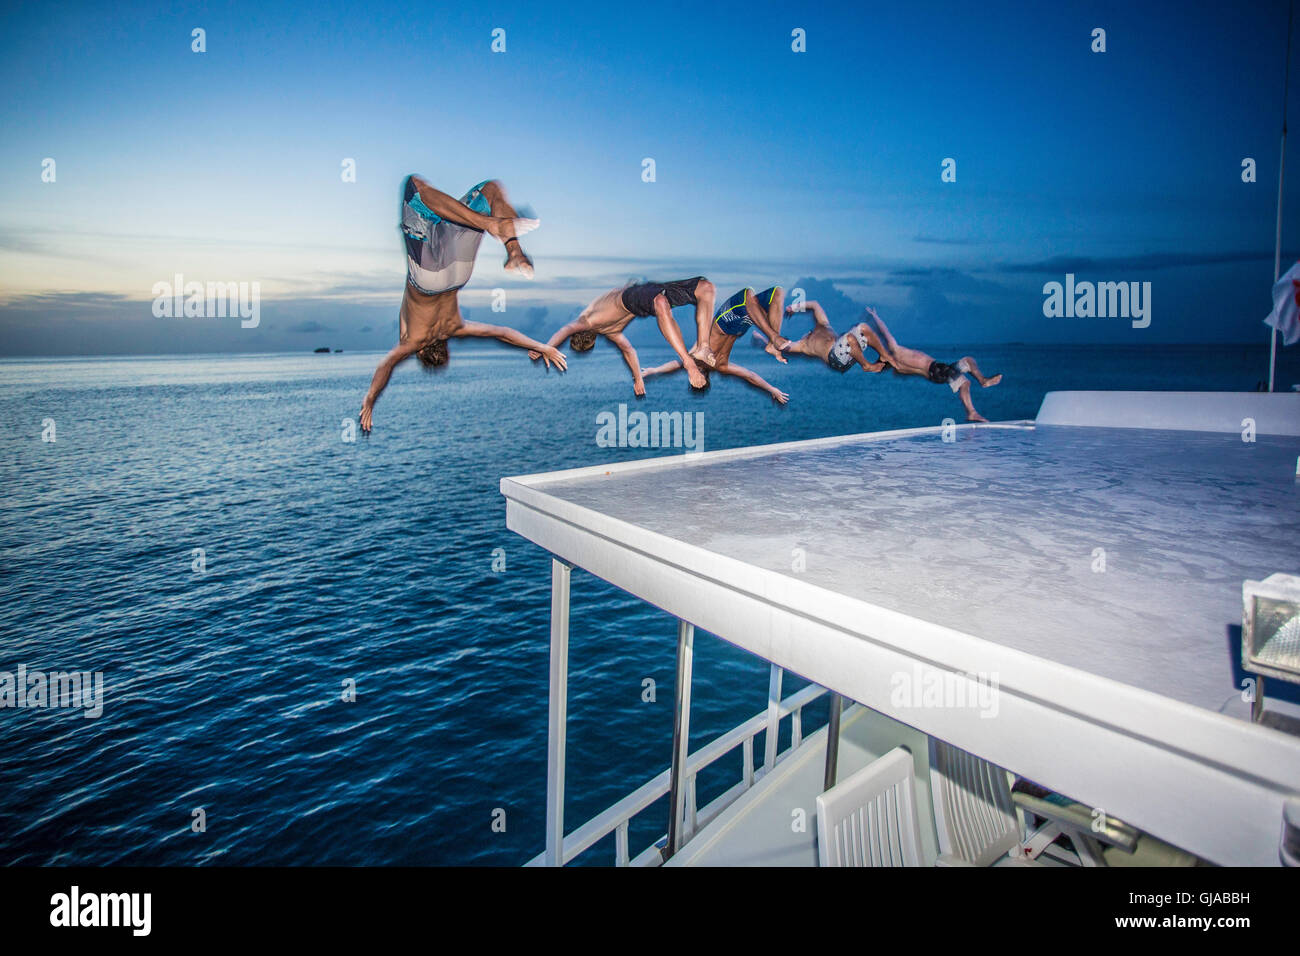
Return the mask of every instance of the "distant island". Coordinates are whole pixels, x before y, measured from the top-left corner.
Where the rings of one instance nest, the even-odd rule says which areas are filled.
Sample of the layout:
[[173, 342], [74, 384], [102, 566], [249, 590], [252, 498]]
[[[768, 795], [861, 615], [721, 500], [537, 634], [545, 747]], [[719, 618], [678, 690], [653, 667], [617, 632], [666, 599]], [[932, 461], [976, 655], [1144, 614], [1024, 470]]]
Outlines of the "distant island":
[[[319, 347], [313, 350], [315, 354], [328, 354], [332, 351], [330, 347]], [[332, 350], [335, 354], [343, 352], [343, 351], [340, 347]]]

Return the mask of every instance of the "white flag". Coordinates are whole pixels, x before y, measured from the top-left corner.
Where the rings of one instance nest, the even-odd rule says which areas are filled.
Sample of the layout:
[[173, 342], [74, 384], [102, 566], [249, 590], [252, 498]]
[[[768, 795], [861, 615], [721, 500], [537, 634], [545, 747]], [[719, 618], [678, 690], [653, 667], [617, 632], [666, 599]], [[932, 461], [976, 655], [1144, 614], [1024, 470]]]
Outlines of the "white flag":
[[1273, 289], [1273, 310], [1263, 321], [1274, 328], [1281, 334], [1284, 345], [1292, 345], [1300, 340], [1300, 260], [1278, 280]]

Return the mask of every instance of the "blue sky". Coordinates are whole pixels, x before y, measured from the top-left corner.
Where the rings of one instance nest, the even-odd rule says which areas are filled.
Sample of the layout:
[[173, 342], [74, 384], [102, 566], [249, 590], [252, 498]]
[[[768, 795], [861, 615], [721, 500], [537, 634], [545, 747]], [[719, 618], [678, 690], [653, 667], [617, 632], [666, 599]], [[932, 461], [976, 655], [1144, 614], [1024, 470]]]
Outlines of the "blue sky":
[[[487, 240], [462, 302], [472, 315], [543, 333], [596, 294], [633, 276], [710, 275], [725, 294], [742, 285], [803, 284], [844, 324], [863, 303], [876, 305], [900, 337], [918, 342], [1266, 342], [1278, 163], [1286, 4], [1026, 4], [894, 3], [701, 5], [397, 4], [178, 4], [137, 16], [114, 5], [36, 5], [4, 14], [0, 66], [7, 95], [0, 110], [0, 355], [388, 347], [395, 338], [404, 267], [395, 229], [399, 181], [414, 170], [453, 193], [495, 176], [543, 219], [527, 244], [538, 265], [531, 284], [506, 276], [499, 247]], [[1087, 280], [1152, 282], [1152, 326], [1138, 331], [1121, 319], [1045, 319], [1042, 286], [1070, 271]], [[262, 324], [251, 330], [225, 319], [156, 319], [150, 311], [152, 285], [180, 273], [188, 279], [260, 283]], [[1300, 178], [1294, 174], [1284, 220], [1284, 257], [1293, 262], [1300, 248]], [[507, 290], [505, 314], [487, 308], [492, 288]], [[1257, 160], [1257, 183], [1241, 182], [1242, 158]], [[207, 53], [191, 53], [192, 28], [206, 30]], [[940, 182], [943, 158], [957, 160], [957, 182]], [[1106, 29], [1107, 52], [1090, 51], [1093, 28]], [[807, 53], [791, 52], [792, 29], [806, 30]], [[356, 159], [357, 182], [340, 181], [343, 159]], [[506, 30], [506, 53], [491, 52], [492, 29]], [[44, 158], [56, 160], [57, 181], [40, 181]], [[643, 158], [655, 159], [656, 182], [641, 181]], [[1299, 104], [1300, 66], [1292, 70], [1292, 114]]]

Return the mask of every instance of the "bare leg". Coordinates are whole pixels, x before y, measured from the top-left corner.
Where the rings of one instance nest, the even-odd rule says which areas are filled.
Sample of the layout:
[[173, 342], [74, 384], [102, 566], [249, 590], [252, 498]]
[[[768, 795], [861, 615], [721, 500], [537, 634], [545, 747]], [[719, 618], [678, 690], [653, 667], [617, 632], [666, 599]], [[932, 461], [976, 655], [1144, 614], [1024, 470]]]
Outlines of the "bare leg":
[[[687, 351], [681, 332], [674, 318], [666, 296], [661, 293], [654, 298], [655, 311], [661, 333], [677, 355], [687, 373], [692, 385], [697, 388], [703, 388], [707, 383], [690, 352]], [[706, 335], [705, 347], [707, 350], [707, 324], [704, 331]], [[710, 358], [712, 358], [712, 352], [708, 351]]]
[[[713, 283], [706, 279], [701, 279], [695, 288], [696, 304], [697, 340], [690, 353], [696, 359], [711, 367], [714, 365], [714, 356], [709, 344], [710, 330], [716, 298], [716, 289]], [[692, 366], [687, 366], [688, 374], [691, 370]], [[692, 385], [696, 380], [692, 378]]]
[[774, 296], [773, 307], [777, 308], [779, 304], [775, 326], [769, 313], [761, 308], [750, 291], [746, 289], [745, 306], [751, 322], [765, 334], [769, 341], [765, 350], [784, 363], [788, 360], [780, 353], [789, 347], [789, 341], [781, 336], [779, 331], [780, 319], [784, 306], [783, 292], [778, 291]]
[[985, 377], [977, 365], [973, 357], [965, 356], [956, 364], [960, 365], [965, 364], [965, 370], [969, 371], [979, 382], [982, 387], [991, 387], [999, 384], [1002, 379], [1002, 375], [998, 374], [991, 377]]
[[[488, 199], [493, 216], [505, 223], [502, 240], [506, 247], [508, 257], [504, 267], [506, 271], [514, 271], [526, 278], [533, 278], [533, 261], [524, 251], [517, 238], [521, 233], [517, 225], [521, 222], [516, 211], [507, 199], [503, 185], [496, 179], [483, 184], [482, 191], [483, 196]], [[528, 223], [533, 220], [521, 220]]]
[[976, 411], [970, 397], [970, 385], [968, 380], [962, 382], [958, 394], [967, 412], [967, 417], [968, 421], [977, 422], [987, 422], [987, 420]]
[[[868, 346], [878, 353], [882, 360], [888, 361], [893, 358], [893, 353], [885, 344], [873, 329], [870, 323], [862, 322], [852, 330], [859, 333], [866, 339]], [[851, 349], [860, 350], [855, 340], [851, 340]]]
[[732, 336], [725, 336], [723, 342], [715, 353], [716, 363], [715, 368], [719, 371], [726, 371], [732, 349], [736, 341], [736, 337]]
[[[874, 336], [878, 331], [877, 341], [883, 340], [886, 350], [877, 349], [882, 355], [893, 354], [900, 348], [887, 326], [872, 309], [868, 309], [867, 313], [873, 321], [863, 323], [868, 329], [872, 330]], [[877, 346], [873, 343], [873, 348]]]
[[885, 324], [871, 308], [866, 311], [871, 318], [864, 324], [879, 334], [878, 338], [888, 349], [887, 353], [881, 352], [882, 356], [895, 368], [903, 372], [910, 372], [916, 374], [925, 374], [930, 365], [935, 360], [929, 355], [919, 350], [899, 345]]
[[453, 197], [437, 189], [418, 177], [414, 177], [419, 196], [425, 206], [438, 216], [452, 222], [497, 235], [501, 228], [492, 217], [476, 212]]
[[850, 353], [854, 361], [866, 371], [875, 373], [883, 371], [888, 366], [882, 356], [881, 360], [873, 363], [868, 360], [864, 352], [855, 337], [850, 337], [848, 341]]

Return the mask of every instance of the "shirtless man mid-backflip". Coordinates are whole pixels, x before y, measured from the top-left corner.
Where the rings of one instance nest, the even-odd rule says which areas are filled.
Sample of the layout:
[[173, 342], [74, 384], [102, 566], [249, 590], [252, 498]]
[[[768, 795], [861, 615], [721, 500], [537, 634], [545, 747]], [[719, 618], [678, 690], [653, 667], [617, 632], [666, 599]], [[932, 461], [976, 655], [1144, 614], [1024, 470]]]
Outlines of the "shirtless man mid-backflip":
[[[802, 309], [787, 305], [783, 311], [786, 316], [802, 311], [810, 312], [814, 319], [814, 326], [805, 336], [788, 344], [786, 354], [799, 355], [822, 360], [834, 371], [845, 372], [856, 364], [870, 372], [881, 372], [887, 365], [885, 361], [870, 362], [863, 349], [870, 348], [880, 352], [879, 343], [874, 331], [864, 324], [860, 324], [842, 335], [837, 335], [819, 302], [809, 300], [802, 303]], [[775, 354], [771, 339], [754, 330], [754, 337], [766, 343], [766, 350]], [[784, 317], [778, 313], [773, 330], [779, 337]]]
[[458, 290], [468, 282], [473, 270], [478, 247], [485, 232], [504, 243], [508, 256], [504, 268], [531, 279], [533, 264], [520, 245], [518, 237], [536, 227], [537, 220], [521, 219], [507, 200], [501, 184], [493, 180], [478, 184], [459, 201], [436, 189], [421, 178], [411, 174], [403, 183], [400, 225], [407, 257], [407, 279], [401, 308], [399, 344], [388, 353], [375, 372], [360, 413], [362, 432], [371, 431], [374, 404], [388, 383], [394, 367], [414, 354], [427, 369], [448, 363], [447, 340], [453, 337], [494, 338], [529, 352], [564, 371], [567, 360], [557, 349], [541, 344], [512, 328], [464, 321], [458, 306]]
[[866, 308], [866, 319], [860, 327], [873, 328], [877, 344], [873, 345], [880, 354], [882, 360], [900, 374], [925, 376], [931, 383], [948, 385], [959, 397], [967, 412], [967, 420], [974, 422], [988, 421], [976, 411], [970, 397], [970, 383], [963, 372], [972, 374], [983, 388], [995, 386], [1003, 379], [1001, 373], [987, 378], [980, 370], [973, 357], [966, 356], [952, 364], [940, 362], [924, 352], [899, 345], [873, 308]]
[[[655, 316], [661, 333], [677, 355], [682, 367], [686, 369], [692, 387], [701, 391], [709, 386], [700, 364], [713, 365], [713, 353], [707, 352], [707, 361], [701, 354], [701, 344], [707, 351], [708, 330], [716, 294], [714, 284], [701, 275], [687, 279], [637, 283], [607, 292], [596, 298], [575, 318], [551, 336], [547, 347], [553, 349], [567, 338], [572, 349], [581, 352], [593, 349], [597, 336], [604, 336], [620, 350], [632, 374], [634, 392], [639, 398], [645, 394], [643, 375], [635, 349], [622, 332], [636, 317]], [[697, 313], [697, 325], [702, 331], [703, 337], [692, 351], [688, 351], [671, 309], [694, 303]]]

